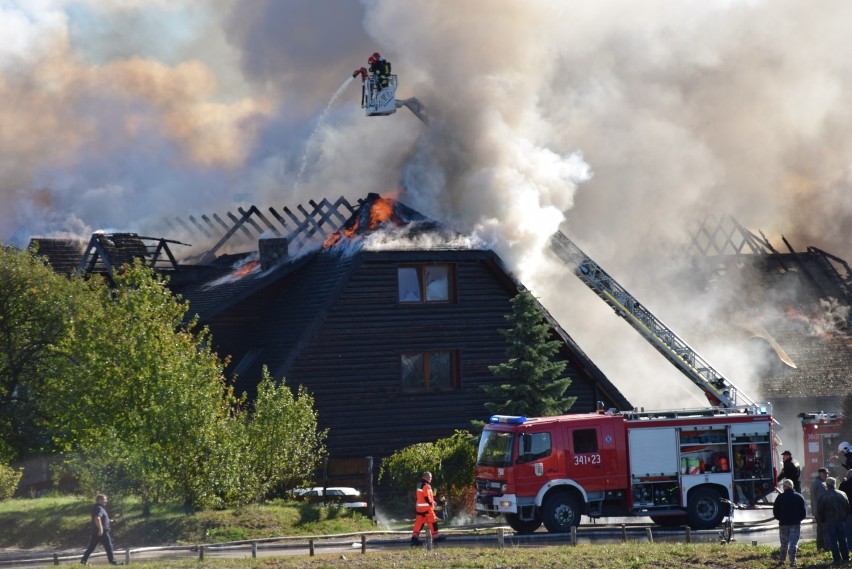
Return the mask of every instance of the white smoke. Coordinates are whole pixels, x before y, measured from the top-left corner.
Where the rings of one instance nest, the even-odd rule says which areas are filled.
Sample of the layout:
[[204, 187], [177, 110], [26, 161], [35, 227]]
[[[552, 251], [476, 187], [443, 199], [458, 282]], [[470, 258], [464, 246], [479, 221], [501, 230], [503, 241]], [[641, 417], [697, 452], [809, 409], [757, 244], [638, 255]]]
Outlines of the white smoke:
[[[783, 234], [798, 248], [813, 244], [846, 259], [852, 257], [848, 236], [852, 228], [850, 110], [850, 3], [834, 0], [816, 6], [787, 0], [690, 1], [438, 0], [331, 2], [308, 0], [199, 3], [189, 0], [142, 2], [41, 0], [33, 4], [0, 4], [0, 146], [0, 239], [25, 241], [28, 233], [110, 226], [141, 233], [156, 220], [249, 203], [279, 207], [344, 194], [351, 202], [370, 193], [402, 188], [401, 201], [431, 217], [492, 244], [609, 377], [638, 405], [657, 406], [657, 396], [695, 395], [680, 375], [569, 273], [542, 254], [547, 237], [559, 226], [685, 339], [716, 311], [672, 292], [674, 249], [689, 242], [684, 222], [708, 214], [733, 214], [743, 224], [772, 236]], [[389, 58], [400, 77], [398, 98], [419, 97], [434, 119], [427, 129], [405, 109], [390, 117], [365, 118], [354, 86], [326, 108], [336, 88], [377, 49]], [[695, 347], [719, 367], [742, 368], [724, 345]]]

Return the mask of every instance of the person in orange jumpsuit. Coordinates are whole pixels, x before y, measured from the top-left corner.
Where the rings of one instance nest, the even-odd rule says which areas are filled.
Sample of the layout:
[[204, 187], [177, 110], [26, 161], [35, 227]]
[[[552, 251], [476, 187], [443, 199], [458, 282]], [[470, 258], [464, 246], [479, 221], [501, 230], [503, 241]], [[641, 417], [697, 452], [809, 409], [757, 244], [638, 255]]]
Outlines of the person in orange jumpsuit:
[[431, 485], [432, 474], [426, 470], [417, 486], [416, 499], [416, 516], [411, 539], [411, 546], [422, 545], [419, 536], [421, 530], [424, 525], [428, 527], [434, 542], [443, 541], [446, 537], [439, 534], [437, 523], [438, 519], [434, 510], [435, 502]]

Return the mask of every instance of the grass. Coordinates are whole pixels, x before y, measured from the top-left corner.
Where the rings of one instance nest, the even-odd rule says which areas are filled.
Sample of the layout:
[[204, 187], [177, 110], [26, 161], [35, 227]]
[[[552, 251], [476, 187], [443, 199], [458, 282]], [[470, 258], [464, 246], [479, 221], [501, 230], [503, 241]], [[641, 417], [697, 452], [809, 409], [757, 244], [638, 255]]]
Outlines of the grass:
[[[359, 513], [336, 507], [319, 507], [308, 503], [278, 502], [229, 510], [203, 511], [188, 515], [177, 505], [154, 505], [149, 517], [142, 516], [142, 505], [138, 500], [130, 499], [117, 503], [112, 499], [108, 508], [113, 519], [113, 536], [123, 544], [138, 547], [171, 544], [187, 544], [210, 543], [281, 536], [343, 533], [375, 529], [373, 522]], [[54, 497], [0, 501], [0, 548], [47, 548], [60, 549], [79, 548], [88, 541], [91, 499], [77, 496]]]
[[[149, 561], [133, 560], [133, 566], [139, 569], [191, 568], [196, 569], [310, 569], [350, 567], [384, 569], [433, 569], [439, 567], [469, 569], [559, 568], [576, 569], [642, 569], [675, 567], [681, 569], [766, 569], [777, 566], [777, 548], [740, 543], [724, 545], [630, 542], [626, 544], [604, 544], [571, 546], [509, 547], [501, 550], [493, 546], [454, 547], [451, 540], [429, 552], [424, 548], [381, 551], [369, 551], [363, 556], [357, 549], [346, 553], [249, 558], [223, 558], [211, 553], [202, 563], [194, 559]], [[179, 506], [155, 505], [149, 517], [143, 517], [141, 503], [131, 499], [119, 504], [111, 502], [109, 510], [115, 518], [114, 533], [119, 548], [175, 544], [197, 544], [283, 536], [346, 533], [376, 529], [372, 521], [355, 512], [337, 508], [325, 508], [303, 503], [279, 502], [230, 510], [200, 512], [188, 515]], [[12, 548], [81, 551], [88, 539], [88, 517], [91, 499], [73, 496], [0, 501], [0, 548]], [[813, 541], [800, 544], [799, 566], [811, 568], [830, 567], [831, 554], [816, 551]], [[410, 522], [401, 522], [399, 529]]]
[[[669, 568], [688, 569], [767, 569], [777, 567], [775, 548], [742, 544], [716, 545], [702, 544], [628, 543], [610, 545], [549, 546], [540, 548], [465, 548], [442, 546], [430, 552], [422, 548], [414, 550], [370, 552], [363, 555], [355, 551], [344, 554], [269, 558], [219, 559], [209, 558], [202, 562], [192, 559], [140, 563], [133, 560], [132, 565], [137, 569], [226, 569], [315, 569], [336, 568], [403, 569], [433, 569], [437, 567], [468, 569], [647, 569]], [[830, 554], [816, 551], [814, 544], [810, 542], [802, 546], [798, 566], [808, 568], [826, 568], [830, 566]]]

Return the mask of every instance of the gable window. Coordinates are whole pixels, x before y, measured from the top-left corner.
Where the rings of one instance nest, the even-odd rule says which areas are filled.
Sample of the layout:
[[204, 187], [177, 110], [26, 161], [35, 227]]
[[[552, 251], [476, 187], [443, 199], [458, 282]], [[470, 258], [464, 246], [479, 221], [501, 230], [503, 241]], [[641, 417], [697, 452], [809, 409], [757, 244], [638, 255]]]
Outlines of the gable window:
[[433, 351], [401, 354], [401, 373], [402, 389], [407, 390], [425, 390], [429, 391], [454, 390], [459, 388], [459, 380], [457, 370], [457, 353], [452, 351]]
[[450, 265], [437, 265], [430, 264], [426, 265], [398, 267], [398, 298], [401, 303], [450, 302], [452, 295], [452, 273]]

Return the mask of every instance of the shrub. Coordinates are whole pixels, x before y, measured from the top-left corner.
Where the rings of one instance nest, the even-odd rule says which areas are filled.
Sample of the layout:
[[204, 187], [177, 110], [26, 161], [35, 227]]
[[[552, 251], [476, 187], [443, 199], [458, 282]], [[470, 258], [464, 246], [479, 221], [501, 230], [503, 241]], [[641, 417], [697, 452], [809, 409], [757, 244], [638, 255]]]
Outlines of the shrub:
[[15, 493], [18, 487], [23, 471], [19, 469], [16, 469], [8, 465], [0, 464], [0, 500], [5, 500], [11, 498]]

